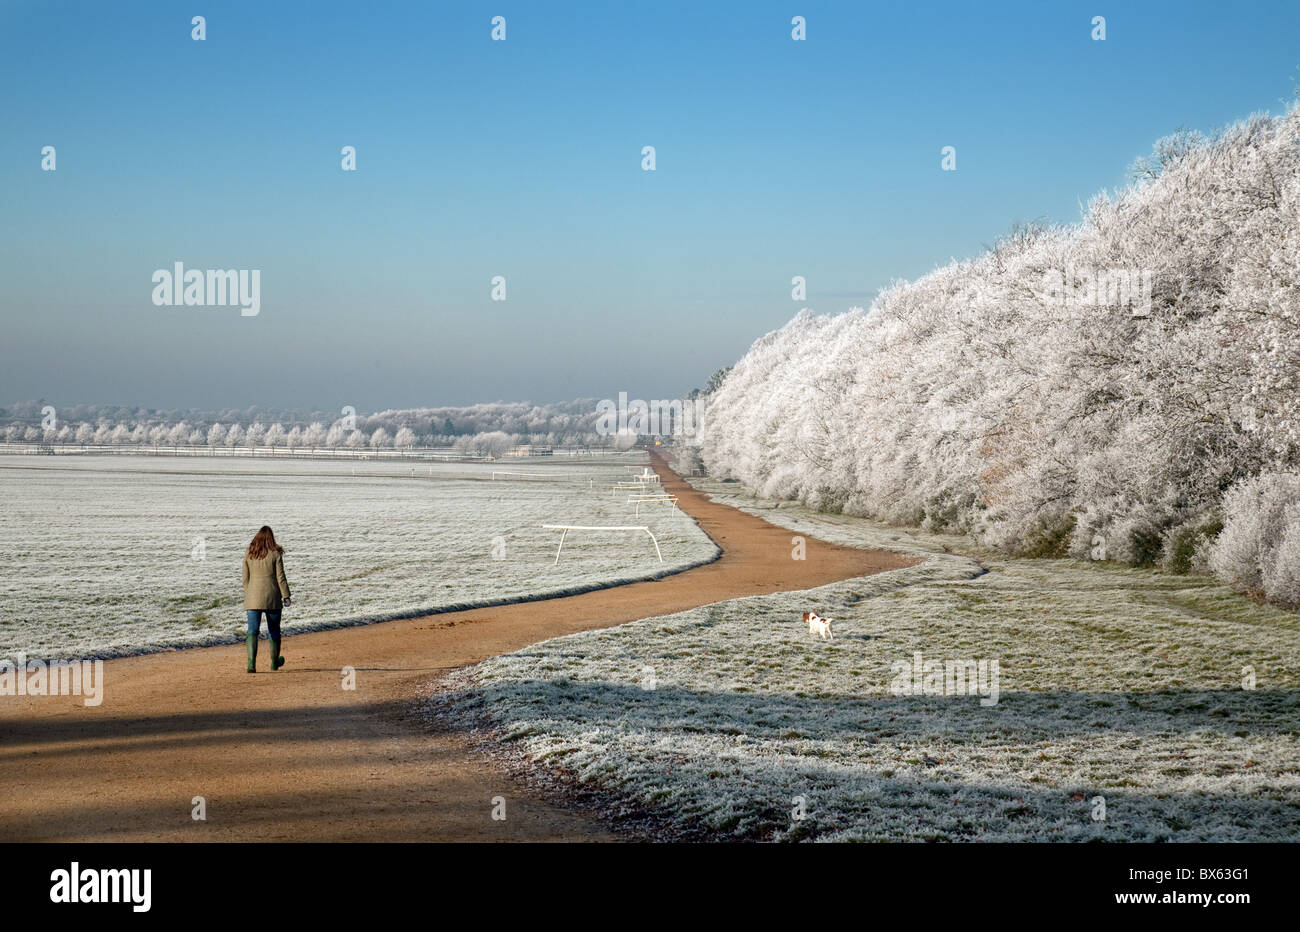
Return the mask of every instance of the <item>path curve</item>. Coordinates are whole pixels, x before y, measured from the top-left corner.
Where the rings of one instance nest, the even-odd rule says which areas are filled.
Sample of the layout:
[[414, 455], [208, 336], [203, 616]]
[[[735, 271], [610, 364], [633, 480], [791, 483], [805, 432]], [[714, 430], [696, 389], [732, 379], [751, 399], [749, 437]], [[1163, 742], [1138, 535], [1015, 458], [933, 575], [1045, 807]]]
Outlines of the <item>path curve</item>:
[[[277, 673], [245, 674], [242, 643], [109, 660], [105, 664], [105, 699], [98, 708], [86, 708], [79, 697], [0, 697], [0, 841], [407, 841], [606, 840], [609, 830], [576, 811], [550, 805], [474, 753], [463, 734], [429, 731], [412, 709], [417, 689], [440, 673], [556, 636], [658, 615], [741, 596], [808, 588], [911, 564], [898, 554], [841, 547], [807, 537], [805, 561], [792, 560], [792, 532], [712, 500], [695, 490], [654, 457], [663, 484], [724, 552], [717, 561], [667, 577], [564, 597], [287, 636], [287, 666]], [[508, 819], [494, 822], [489, 813], [494, 796], [506, 797]], [[340, 670], [355, 667], [356, 690], [342, 690]], [[192, 819], [195, 797], [203, 797], [207, 819]], [[264, 641], [258, 667], [267, 669]]]

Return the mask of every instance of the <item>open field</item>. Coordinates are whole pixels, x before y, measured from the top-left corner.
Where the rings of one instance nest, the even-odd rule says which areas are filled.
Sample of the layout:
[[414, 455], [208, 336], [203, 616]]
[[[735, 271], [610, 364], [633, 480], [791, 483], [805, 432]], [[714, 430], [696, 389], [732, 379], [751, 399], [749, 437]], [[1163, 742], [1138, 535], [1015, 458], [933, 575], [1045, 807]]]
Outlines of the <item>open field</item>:
[[[664, 578], [562, 597], [292, 635], [284, 642], [289, 665], [276, 673], [245, 674], [242, 644], [110, 659], [103, 664], [103, 703], [91, 708], [65, 696], [8, 696], [0, 707], [0, 840], [293, 841], [577, 840], [615, 837], [597, 819], [552, 804], [472, 753], [459, 730], [426, 727], [415, 698], [435, 675], [556, 636], [615, 624], [742, 596], [859, 577], [908, 564], [894, 554], [842, 547], [808, 538], [806, 562], [791, 563], [786, 530], [711, 501], [659, 466], [666, 487], [724, 552], [716, 561]], [[504, 822], [491, 818], [491, 799], [508, 797], [511, 816]], [[207, 799], [207, 819], [196, 823], [189, 813], [194, 795]], [[345, 666], [355, 673], [353, 688], [346, 688]]]
[[[602, 813], [662, 837], [717, 839], [1003, 841], [1197, 841], [1296, 840], [1300, 833], [1300, 615], [1251, 603], [1210, 579], [1057, 560], [1017, 560], [970, 548], [971, 557], [946, 552], [963, 541], [749, 498], [733, 484], [695, 482], [724, 500], [796, 532], [851, 546], [888, 548], [926, 558], [920, 565], [807, 590], [754, 596], [548, 641], [443, 678], [429, 712], [502, 740], [500, 759], [555, 791], [593, 797]], [[997, 703], [981, 704], [988, 695], [896, 695], [897, 665], [918, 653], [926, 660], [999, 661]], [[809, 608], [835, 619], [835, 640], [817, 640], [798, 619]]]
[[[712, 559], [719, 551], [686, 515], [665, 506], [636, 509], [608, 486], [631, 475], [626, 465], [647, 462], [640, 454], [558, 464], [521, 460], [492, 464], [431, 464], [114, 456], [0, 457], [0, 597], [7, 609], [0, 621], [0, 657], [22, 651], [32, 657], [112, 656], [152, 649], [229, 642], [243, 623], [240, 559], [253, 533], [263, 522], [272, 525], [282, 545], [295, 603], [283, 614], [287, 632], [575, 591], [658, 575]], [[645, 534], [569, 534], [561, 564], [553, 565], [560, 532], [542, 529], [544, 523], [648, 525], [659, 539], [663, 564]]]

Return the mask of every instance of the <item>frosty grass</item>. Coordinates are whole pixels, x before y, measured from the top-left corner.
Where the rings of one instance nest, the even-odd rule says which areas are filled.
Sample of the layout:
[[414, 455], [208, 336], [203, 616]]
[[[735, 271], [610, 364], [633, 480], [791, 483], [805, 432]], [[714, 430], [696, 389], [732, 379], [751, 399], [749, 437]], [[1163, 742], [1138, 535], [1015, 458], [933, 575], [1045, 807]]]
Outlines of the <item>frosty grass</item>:
[[[745, 497], [735, 485], [698, 480], [715, 497], [790, 529], [846, 545], [885, 548], [926, 558], [916, 566], [800, 592], [747, 598], [547, 641], [459, 672], [430, 701], [429, 714], [504, 739], [502, 758], [520, 761], [539, 779], [596, 798], [605, 817], [661, 838], [859, 841], [1239, 841], [1300, 839], [1300, 615], [1250, 603], [1209, 579], [1061, 560], [1017, 560], [965, 546], [964, 541]], [[917, 651], [927, 659], [999, 660], [1001, 701], [985, 708], [976, 696], [891, 695], [892, 665]], [[810, 608], [835, 619], [835, 640], [822, 642], [799, 619]], [[1242, 688], [1246, 667], [1254, 668], [1256, 690]], [[979, 558], [943, 553], [947, 546]]]
[[[718, 551], [689, 517], [661, 506], [643, 507], [638, 519], [625, 497], [611, 495], [609, 485], [630, 476], [626, 464], [645, 463], [644, 456], [518, 461], [478, 465], [377, 461], [128, 456], [2, 456], [0, 460], [0, 603], [0, 657], [104, 657], [172, 647], [228, 642], [244, 627], [240, 567], [243, 550], [261, 523], [271, 524], [281, 544], [295, 601], [284, 613], [285, 630], [292, 632], [583, 589], [654, 576], [713, 559]], [[569, 534], [559, 566], [552, 565], [560, 532], [540, 528], [545, 524], [648, 524], [658, 537], [665, 561], [660, 565], [645, 534]], [[493, 469], [523, 472], [543, 477], [490, 477]]]

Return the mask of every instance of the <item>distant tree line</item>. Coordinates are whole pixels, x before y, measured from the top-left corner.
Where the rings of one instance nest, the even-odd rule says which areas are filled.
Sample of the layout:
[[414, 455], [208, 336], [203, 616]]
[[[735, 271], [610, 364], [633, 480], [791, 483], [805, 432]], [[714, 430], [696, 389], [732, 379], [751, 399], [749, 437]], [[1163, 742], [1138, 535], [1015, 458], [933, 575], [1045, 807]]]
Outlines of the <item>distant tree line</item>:
[[209, 447], [309, 449], [448, 447], [476, 454], [497, 454], [519, 444], [572, 445], [604, 445], [609, 440], [596, 434], [596, 399], [537, 405], [525, 402], [497, 402], [466, 406], [387, 410], [371, 414], [308, 412], [266, 408], [174, 411], [106, 405], [55, 405], [40, 398], [0, 408], [0, 439], [10, 443], [27, 443]]

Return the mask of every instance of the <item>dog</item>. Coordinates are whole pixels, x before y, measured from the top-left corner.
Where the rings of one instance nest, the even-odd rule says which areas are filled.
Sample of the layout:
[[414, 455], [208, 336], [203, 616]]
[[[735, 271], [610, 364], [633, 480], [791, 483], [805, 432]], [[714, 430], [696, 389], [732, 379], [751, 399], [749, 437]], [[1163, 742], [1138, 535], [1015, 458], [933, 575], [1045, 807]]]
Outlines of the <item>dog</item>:
[[805, 612], [803, 616], [803, 620], [808, 623], [810, 633], [815, 633], [820, 635], [822, 639], [833, 639], [832, 620], [827, 618], [823, 618], [814, 612]]

